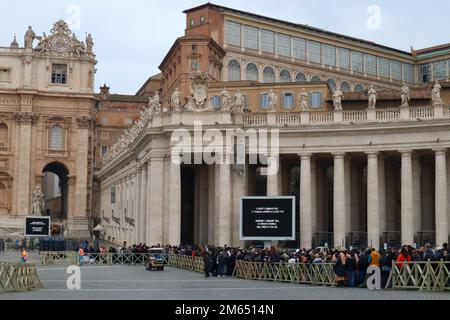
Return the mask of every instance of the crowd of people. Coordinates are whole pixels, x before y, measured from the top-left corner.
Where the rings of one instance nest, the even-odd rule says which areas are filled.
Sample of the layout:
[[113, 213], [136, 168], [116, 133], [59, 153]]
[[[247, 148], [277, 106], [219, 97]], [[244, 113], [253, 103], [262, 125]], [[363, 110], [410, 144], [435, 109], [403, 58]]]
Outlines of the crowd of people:
[[392, 247], [387, 250], [377, 250], [369, 248], [364, 250], [340, 248], [332, 249], [325, 248], [313, 249], [302, 249], [262, 248], [251, 247], [247, 249], [230, 247], [200, 246], [163, 246], [159, 244], [152, 246], [141, 244], [128, 247], [112, 247], [108, 249], [104, 247], [94, 248], [86, 242], [83, 249], [87, 253], [102, 253], [106, 252], [123, 254], [138, 253], [147, 253], [153, 248], [161, 248], [169, 254], [173, 254], [203, 258], [205, 277], [231, 277], [237, 261], [297, 264], [295, 263], [310, 264], [333, 263], [338, 287], [365, 287], [367, 267], [372, 266], [380, 267], [381, 271], [382, 286], [385, 286], [392, 269], [392, 263], [396, 262], [400, 269], [405, 262], [438, 261], [450, 261], [450, 250], [447, 243], [434, 248], [429, 244], [416, 248], [409, 246], [404, 246], [400, 248]]

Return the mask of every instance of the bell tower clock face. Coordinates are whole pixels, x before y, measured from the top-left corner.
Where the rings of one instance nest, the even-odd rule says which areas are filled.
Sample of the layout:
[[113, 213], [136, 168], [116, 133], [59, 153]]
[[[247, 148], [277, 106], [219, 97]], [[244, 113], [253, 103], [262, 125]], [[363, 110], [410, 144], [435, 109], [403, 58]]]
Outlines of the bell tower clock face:
[[52, 41], [52, 46], [55, 51], [60, 53], [64, 53], [65, 52], [69, 49], [70, 43], [69, 39], [66, 36], [62, 35], [58, 35], [54, 37]]

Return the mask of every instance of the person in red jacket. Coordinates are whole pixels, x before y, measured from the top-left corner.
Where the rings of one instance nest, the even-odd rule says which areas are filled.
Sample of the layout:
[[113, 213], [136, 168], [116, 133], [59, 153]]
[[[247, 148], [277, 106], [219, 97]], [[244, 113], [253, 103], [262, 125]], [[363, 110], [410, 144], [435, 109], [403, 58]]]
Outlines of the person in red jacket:
[[398, 266], [401, 269], [403, 267], [403, 263], [401, 262], [410, 262], [412, 261], [411, 257], [408, 252], [406, 248], [404, 247], [402, 247], [400, 255], [398, 256], [396, 261]]

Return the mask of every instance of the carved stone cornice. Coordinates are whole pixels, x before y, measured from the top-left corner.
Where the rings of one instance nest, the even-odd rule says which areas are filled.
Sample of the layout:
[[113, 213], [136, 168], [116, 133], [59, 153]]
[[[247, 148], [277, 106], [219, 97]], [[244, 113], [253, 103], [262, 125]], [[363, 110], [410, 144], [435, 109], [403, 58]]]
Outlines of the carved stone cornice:
[[91, 127], [93, 119], [89, 117], [85, 116], [81, 117], [78, 117], [77, 120], [78, 127], [84, 129], [89, 129]]
[[21, 113], [15, 113], [13, 119], [19, 123], [22, 124], [27, 124], [31, 125], [32, 123], [38, 119], [38, 118], [34, 113], [30, 112], [25, 112]]

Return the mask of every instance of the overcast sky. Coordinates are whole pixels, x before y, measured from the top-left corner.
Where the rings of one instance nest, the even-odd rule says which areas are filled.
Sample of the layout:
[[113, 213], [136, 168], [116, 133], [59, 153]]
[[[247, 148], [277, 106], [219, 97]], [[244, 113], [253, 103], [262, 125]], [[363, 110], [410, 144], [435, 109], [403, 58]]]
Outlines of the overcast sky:
[[[15, 0], [0, 0], [0, 7], [2, 14], [0, 21], [0, 46], [9, 46], [15, 32], [21, 46], [23, 46], [23, 37], [28, 25], [32, 26], [37, 35], [41, 35], [43, 31], [48, 34], [54, 22], [62, 18], [75, 25], [74, 30], [80, 40], [84, 40], [86, 32], [92, 33], [95, 44], [94, 48], [98, 61], [96, 79], [96, 88], [106, 82], [114, 93], [135, 94], [148, 77], [159, 72], [158, 66], [177, 37], [184, 35], [185, 15], [181, 12], [186, 9], [206, 3], [208, 0], [134, 0], [122, 1], [100, 0], [39, 0], [35, 1]], [[339, 1], [307, 0], [216, 0], [211, 2], [225, 6], [292, 22], [305, 24], [364, 39], [407, 51], [411, 48], [422, 48], [450, 42], [450, 18], [450, 2], [442, 0], [413, 1], [401, 0], [347, 0]]]

